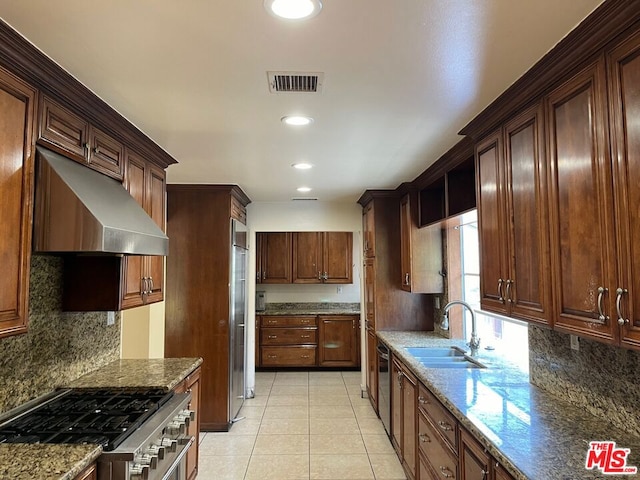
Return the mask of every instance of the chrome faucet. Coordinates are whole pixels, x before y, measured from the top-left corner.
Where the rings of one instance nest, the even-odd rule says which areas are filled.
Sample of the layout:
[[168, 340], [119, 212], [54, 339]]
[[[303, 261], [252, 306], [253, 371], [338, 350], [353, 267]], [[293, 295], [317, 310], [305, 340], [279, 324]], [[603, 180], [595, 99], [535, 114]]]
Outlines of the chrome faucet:
[[469, 304], [463, 301], [451, 301], [445, 305], [444, 310], [443, 318], [448, 324], [448, 312], [451, 307], [455, 305], [460, 305], [466, 308], [470, 312], [472, 323], [472, 329], [470, 341], [467, 345], [469, 346], [471, 351], [471, 355], [475, 355], [479, 349], [480, 343], [479, 337], [478, 339], [475, 313], [472, 308]]

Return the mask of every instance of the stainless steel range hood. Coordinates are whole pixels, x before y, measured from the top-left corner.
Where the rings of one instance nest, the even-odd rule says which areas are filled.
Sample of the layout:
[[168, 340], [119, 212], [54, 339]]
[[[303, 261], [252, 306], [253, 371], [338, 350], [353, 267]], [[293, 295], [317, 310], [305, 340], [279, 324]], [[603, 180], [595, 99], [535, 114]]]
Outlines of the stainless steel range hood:
[[35, 252], [60, 253], [71, 253], [157, 255], [166, 256], [168, 252], [168, 238], [120, 183], [47, 149], [37, 146], [36, 198], [34, 220], [34, 248]]

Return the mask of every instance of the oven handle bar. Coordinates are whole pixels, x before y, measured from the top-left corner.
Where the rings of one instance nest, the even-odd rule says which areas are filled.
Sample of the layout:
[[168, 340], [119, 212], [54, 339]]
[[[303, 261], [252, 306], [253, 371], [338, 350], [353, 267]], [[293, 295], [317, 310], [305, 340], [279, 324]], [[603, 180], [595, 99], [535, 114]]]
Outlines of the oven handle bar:
[[188, 442], [174, 460], [162, 478], [162, 480], [167, 480], [173, 476], [175, 469], [185, 456], [190, 448], [193, 444], [195, 440], [195, 436], [190, 436]]

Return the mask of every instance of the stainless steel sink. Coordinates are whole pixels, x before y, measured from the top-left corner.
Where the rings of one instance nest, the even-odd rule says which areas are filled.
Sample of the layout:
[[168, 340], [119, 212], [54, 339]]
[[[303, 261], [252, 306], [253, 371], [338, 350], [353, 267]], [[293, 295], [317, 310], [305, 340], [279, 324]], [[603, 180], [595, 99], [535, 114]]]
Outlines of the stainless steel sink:
[[405, 350], [415, 358], [419, 363], [428, 368], [487, 368], [469, 356], [461, 349], [457, 347], [405, 347]]
[[466, 352], [458, 347], [405, 347], [408, 353], [416, 357], [442, 358], [443, 357], [464, 357]]

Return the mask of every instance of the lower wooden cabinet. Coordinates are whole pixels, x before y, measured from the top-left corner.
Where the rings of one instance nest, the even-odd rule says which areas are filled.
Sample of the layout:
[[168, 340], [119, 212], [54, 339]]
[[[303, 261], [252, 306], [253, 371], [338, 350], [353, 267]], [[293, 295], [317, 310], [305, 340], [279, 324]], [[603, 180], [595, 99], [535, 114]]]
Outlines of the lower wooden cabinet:
[[418, 383], [414, 375], [398, 360], [394, 359], [391, 365], [391, 407], [392, 411], [391, 420], [392, 442], [399, 456], [406, 473], [410, 480], [416, 478], [417, 464], [417, 423], [416, 419], [417, 409]]
[[378, 375], [378, 370], [377, 337], [374, 330], [371, 328], [367, 328], [366, 343], [367, 347], [366, 348], [367, 352], [366, 359], [367, 364], [366, 369], [367, 370], [366, 375], [367, 389], [370, 401], [377, 414], [378, 412], [378, 384], [379, 380]]
[[355, 367], [359, 365], [358, 329], [359, 315], [323, 315], [319, 316], [307, 315], [276, 315], [270, 316], [264, 315], [257, 317], [257, 332], [256, 365], [264, 368], [283, 367]]
[[97, 470], [96, 465], [95, 463], [90, 465], [81, 472], [75, 477], [75, 480], [97, 480]]
[[440, 476], [453, 479], [458, 478], [458, 458], [448, 445], [444, 442], [442, 437], [435, 427], [427, 418], [423, 412], [419, 412], [418, 417], [418, 446], [420, 454], [426, 459], [427, 468], [431, 471], [433, 479]]
[[190, 423], [187, 430], [187, 434], [194, 437], [195, 441], [187, 453], [186, 460], [186, 480], [191, 480], [197, 477], [198, 471], [198, 459], [200, 428], [200, 418], [199, 414], [200, 400], [200, 390], [201, 368], [199, 367], [189, 375], [174, 389], [176, 393], [190, 392], [192, 396], [191, 401], [189, 405], [189, 409], [195, 412], [195, 420]]
[[469, 480], [485, 480], [489, 479], [489, 472], [491, 463], [489, 453], [467, 432], [463, 429], [461, 433], [460, 450], [460, 479]]

